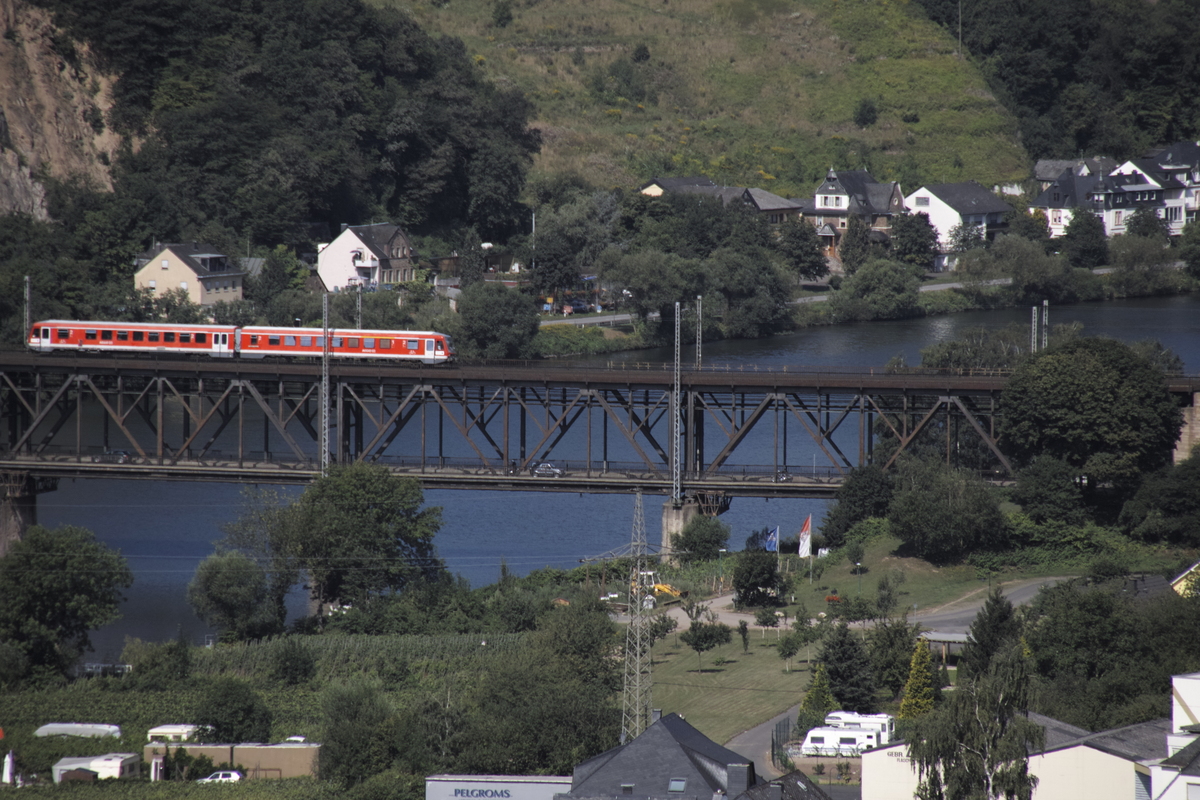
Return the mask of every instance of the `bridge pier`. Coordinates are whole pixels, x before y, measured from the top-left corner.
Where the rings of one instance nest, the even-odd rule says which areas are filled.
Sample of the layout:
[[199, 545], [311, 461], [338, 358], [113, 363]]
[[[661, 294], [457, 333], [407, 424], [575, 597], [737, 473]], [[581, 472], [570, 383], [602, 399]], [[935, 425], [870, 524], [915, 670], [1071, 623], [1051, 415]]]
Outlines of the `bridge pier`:
[[57, 486], [57, 479], [37, 479], [26, 472], [0, 472], [0, 557], [6, 555], [12, 545], [20, 540], [27, 529], [31, 526], [37, 524], [36, 498], [39, 493], [54, 490]]
[[[684, 499], [683, 505], [677, 506], [669, 499], [663, 504], [662, 519], [662, 537], [661, 544], [663, 552], [670, 553], [671, 549], [671, 540], [674, 535], [681, 533], [684, 527], [694, 518], [700, 514], [700, 509], [696, 500], [689, 497]], [[674, 556], [668, 556], [666, 560], [676, 563]]]
[[1200, 444], [1200, 392], [1193, 393], [1191, 405], [1183, 408], [1183, 423], [1173, 456], [1173, 463], [1177, 464], [1186, 459], [1190, 456], [1194, 447]]

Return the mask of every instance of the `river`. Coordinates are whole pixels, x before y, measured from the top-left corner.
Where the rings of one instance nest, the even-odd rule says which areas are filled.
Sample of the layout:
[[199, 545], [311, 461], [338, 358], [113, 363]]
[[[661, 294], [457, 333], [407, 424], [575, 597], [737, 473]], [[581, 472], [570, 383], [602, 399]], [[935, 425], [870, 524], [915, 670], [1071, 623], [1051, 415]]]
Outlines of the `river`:
[[[181, 629], [188, 638], [200, 642], [210, 632], [185, 603], [186, 586], [199, 562], [210, 553], [223, 525], [237, 517], [241, 501], [239, 486], [225, 484], [104, 480], [63, 480], [57, 491], [38, 497], [38, 521], [50, 527], [66, 524], [85, 526], [127, 558], [136, 578], [122, 607], [122, 620], [93, 633], [94, 660], [117, 660], [127, 635], [149, 640], [169, 640]], [[518, 575], [548, 566], [572, 569], [582, 560], [629, 544], [634, 504], [630, 496], [544, 493], [427, 490], [426, 503], [443, 507], [443, 525], [436, 538], [437, 549], [449, 568], [479, 587], [497, 580], [501, 560]], [[704, 363], [815, 366], [880, 367], [897, 354], [916, 365], [922, 347], [956, 338], [969, 328], [1029, 324], [1029, 309], [1010, 309], [920, 319], [814, 328], [767, 340], [709, 343], [704, 346]], [[1125, 341], [1156, 338], [1182, 357], [1188, 374], [1200, 373], [1200, 295], [1051, 307], [1050, 324], [1081, 322], [1086, 334], [1110, 336]], [[819, 523], [828, 502], [819, 500], [774, 500], [737, 498], [722, 519], [732, 527], [731, 549], [739, 549], [749, 533], [765, 526], [781, 525], [784, 535], [794, 534], [810, 512]], [[662, 496], [645, 497], [646, 536], [650, 542], [660, 541]], [[659, 361], [671, 358], [669, 350], [622, 353], [604, 360]], [[291, 604], [294, 614], [302, 611], [304, 598], [297, 593]], [[694, 344], [684, 346], [685, 358], [694, 355]]]

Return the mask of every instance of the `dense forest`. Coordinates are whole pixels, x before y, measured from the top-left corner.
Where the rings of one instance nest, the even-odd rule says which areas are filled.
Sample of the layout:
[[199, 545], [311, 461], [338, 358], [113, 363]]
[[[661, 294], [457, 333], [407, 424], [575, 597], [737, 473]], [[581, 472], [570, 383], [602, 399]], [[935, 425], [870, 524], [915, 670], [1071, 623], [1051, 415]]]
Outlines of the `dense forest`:
[[1195, 138], [1200, 134], [1200, 110], [1193, 101], [1196, 86], [1200, 83], [1200, 64], [1195, 47], [1200, 30], [1195, 4], [1186, 0], [1098, 2], [1094, 0], [1026, 0], [1017, 6], [988, 0], [917, 0], [931, 18], [954, 36], [961, 35], [963, 49], [975, 58], [994, 91], [1019, 120], [1024, 144], [1032, 158], [1061, 158], [1101, 154], [1121, 158], [1134, 157], [1153, 145]]

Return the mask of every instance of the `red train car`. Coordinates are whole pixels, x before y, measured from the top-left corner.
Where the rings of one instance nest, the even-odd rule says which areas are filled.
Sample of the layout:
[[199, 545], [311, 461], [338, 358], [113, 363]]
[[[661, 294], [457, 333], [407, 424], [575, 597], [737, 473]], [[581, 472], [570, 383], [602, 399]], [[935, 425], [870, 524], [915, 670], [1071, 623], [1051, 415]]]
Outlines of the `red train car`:
[[39, 352], [67, 351], [104, 352], [192, 353], [220, 357], [232, 357], [235, 353], [235, 326], [210, 324], [129, 323], [121, 322], [48, 320], [36, 323], [31, 329], [27, 342], [28, 347]]
[[[238, 327], [225, 325], [197, 325], [51, 320], [35, 323], [27, 339], [27, 346], [36, 351], [187, 353], [221, 357], [261, 358], [267, 356], [302, 357], [322, 357], [325, 333], [319, 328], [269, 327]], [[330, 354], [337, 359], [352, 358], [387, 361], [409, 361], [431, 364], [445, 363], [454, 359], [455, 353], [450, 336], [430, 331], [330, 330]]]
[[[330, 329], [330, 352], [332, 357], [365, 359], [417, 361], [427, 364], [443, 363], [452, 360], [455, 355], [450, 336], [430, 331], [403, 331]], [[285, 356], [321, 356], [324, 347], [323, 328], [262, 327], [246, 327], [239, 330], [239, 338], [236, 347], [241, 357]]]

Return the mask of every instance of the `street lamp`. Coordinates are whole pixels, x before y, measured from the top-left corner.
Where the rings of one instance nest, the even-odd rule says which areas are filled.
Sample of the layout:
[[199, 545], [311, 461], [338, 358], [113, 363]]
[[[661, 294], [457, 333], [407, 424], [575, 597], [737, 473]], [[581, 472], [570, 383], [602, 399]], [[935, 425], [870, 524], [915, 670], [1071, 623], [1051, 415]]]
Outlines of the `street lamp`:
[[856, 562], [856, 571], [858, 574], [859, 581], [858, 582], [858, 595], [861, 596], [861, 562]]
[[723, 588], [724, 577], [723, 574], [723, 557], [727, 550], [726, 548], [721, 548], [718, 550], [719, 556], [720, 579], [722, 590]]

